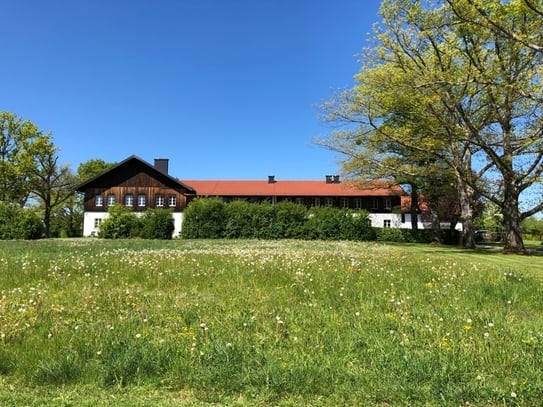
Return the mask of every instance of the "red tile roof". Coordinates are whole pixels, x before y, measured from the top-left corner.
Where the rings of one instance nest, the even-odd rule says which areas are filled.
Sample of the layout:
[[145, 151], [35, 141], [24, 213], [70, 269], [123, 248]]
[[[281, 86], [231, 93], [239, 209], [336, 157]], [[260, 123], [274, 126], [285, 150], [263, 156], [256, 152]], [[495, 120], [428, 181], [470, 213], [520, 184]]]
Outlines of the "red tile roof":
[[396, 196], [404, 194], [403, 190], [398, 186], [389, 187], [383, 183], [374, 182], [363, 185], [358, 185], [353, 182], [347, 181], [342, 181], [338, 183], [326, 183], [325, 180], [320, 181], [312, 180], [307, 181], [279, 180], [271, 183], [266, 180], [181, 180], [182, 183], [189, 186], [195, 190], [197, 195], [202, 196], [245, 196], [249, 197], [266, 196], [287, 196], [291, 197], [314, 196], [360, 196]]

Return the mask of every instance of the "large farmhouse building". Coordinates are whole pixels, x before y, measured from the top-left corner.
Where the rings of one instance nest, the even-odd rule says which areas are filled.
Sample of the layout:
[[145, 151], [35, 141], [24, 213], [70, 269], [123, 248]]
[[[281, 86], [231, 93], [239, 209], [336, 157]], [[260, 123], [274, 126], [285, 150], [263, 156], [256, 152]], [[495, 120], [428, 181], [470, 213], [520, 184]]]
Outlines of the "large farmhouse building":
[[117, 204], [123, 204], [142, 214], [147, 208], [166, 208], [172, 210], [175, 225], [174, 236], [179, 236], [182, 229], [183, 211], [193, 198], [200, 197], [219, 197], [226, 201], [242, 199], [255, 203], [265, 201], [275, 203], [285, 200], [308, 206], [324, 206], [368, 210], [373, 227], [411, 228], [409, 215], [401, 212], [407, 197], [401, 188], [373, 182], [361, 185], [340, 180], [339, 176], [326, 176], [321, 180], [279, 180], [272, 176], [259, 180], [180, 180], [168, 175], [168, 159], [156, 159], [152, 165], [135, 156], [131, 156], [109, 170], [79, 185], [76, 190], [84, 194], [84, 219], [83, 236], [90, 236], [98, 233], [101, 221], [108, 216], [108, 207]]

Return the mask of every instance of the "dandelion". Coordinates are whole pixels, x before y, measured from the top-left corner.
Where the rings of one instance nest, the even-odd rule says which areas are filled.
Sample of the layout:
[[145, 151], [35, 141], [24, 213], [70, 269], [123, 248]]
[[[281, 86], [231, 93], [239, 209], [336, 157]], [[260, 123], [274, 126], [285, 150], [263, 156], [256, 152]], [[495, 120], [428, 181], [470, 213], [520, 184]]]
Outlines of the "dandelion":
[[516, 392], [512, 391], [514, 392], [511, 392], [511, 397], [513, 398], [517, 398], [517, 396]]
[[487, 332], [485, 332], [484, 335], [485, 338], [488, 338], [490, 334]]
[[140, 339], [142, 335], [139, 333], [138, 332], [135, 336], [135, 338], [139, 339], [139, 337]]

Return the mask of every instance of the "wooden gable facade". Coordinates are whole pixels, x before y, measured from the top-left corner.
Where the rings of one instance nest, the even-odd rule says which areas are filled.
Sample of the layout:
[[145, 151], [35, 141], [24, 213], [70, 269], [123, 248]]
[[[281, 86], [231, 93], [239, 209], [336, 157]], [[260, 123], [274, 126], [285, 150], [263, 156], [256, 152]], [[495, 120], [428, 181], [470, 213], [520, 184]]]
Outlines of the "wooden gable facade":
[[135, 156], [131, 156], [109, 170], [79, 185], [76, 190], [84, 194], [83, 236], [92, 236], [98, 234], [101, 221], [108, 217], [108, 209], [113, 205], [123, 205], [130, 208], [137, 214], [143, 214], [147, 209], [162, 208], [171, 210], [174, 223], [174, 238], [180, 235], [182, 225], [183, 211], [195, 193], [194, 189], [168, 175], [168, 159], [157, 159], [154, 166]]
[[[150, 208], [167, 208], [175, 212], [182, 212], [187, 205], [189, 197], [194, 196], [195, 192], [192, 188], [176, 180], [163, 171], [168, 165], [164, 166], [164, 161], [157, 160], [154, 167], [135, 156], [131, 156], [108, 171], [79, 185], [76, 190], [84, 193], [84, 212], [98, 212], [107, 211], [108, 206], [120, 204], [130, 207], [135, 211], [140, 212]], [[157, 169], [157, 162], [163, 165], [161, 169]]]

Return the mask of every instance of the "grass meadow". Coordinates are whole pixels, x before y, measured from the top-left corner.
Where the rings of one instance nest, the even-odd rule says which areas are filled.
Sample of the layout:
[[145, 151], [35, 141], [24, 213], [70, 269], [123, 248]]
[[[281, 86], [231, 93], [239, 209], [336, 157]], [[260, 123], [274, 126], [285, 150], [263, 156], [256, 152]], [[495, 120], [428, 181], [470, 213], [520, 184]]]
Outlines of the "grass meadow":
[[336, 406], [540, 406], [543, 389], [543, 256], [510, 256], [493, 251], [471, 251], [427, 245], [393, 245], [351, 242], [179, 240], [175, 241], [63, 239], [26, 242], [0, 241], [0, 405], [125, 406], [225, 405], [232, 406]]

